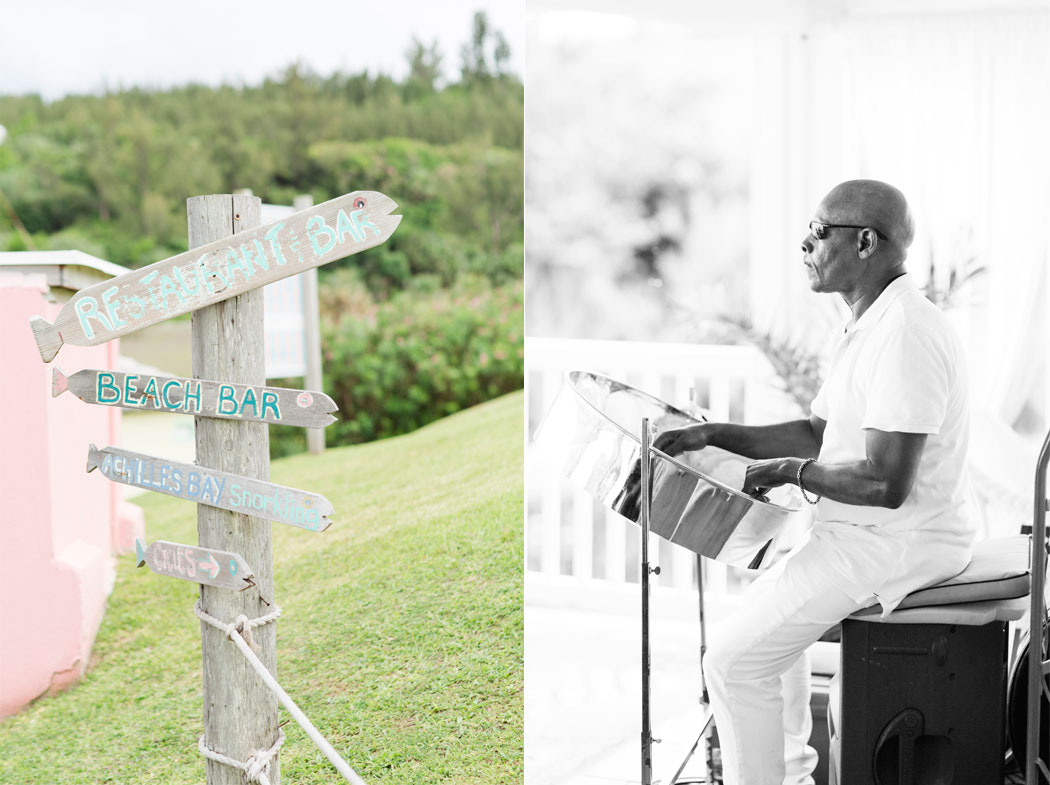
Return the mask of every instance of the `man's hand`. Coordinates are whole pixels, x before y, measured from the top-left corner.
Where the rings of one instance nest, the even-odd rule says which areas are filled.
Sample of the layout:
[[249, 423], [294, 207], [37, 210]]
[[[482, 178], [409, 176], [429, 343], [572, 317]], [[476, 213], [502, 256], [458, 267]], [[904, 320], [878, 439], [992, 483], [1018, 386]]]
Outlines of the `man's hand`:
[[743, 493], [754, 496], [763, 496], [772, 488], [787, 484], [794, 483], [801, 459], [790, 457], [755, 461], [747, 466]]
[[651, 446], [671, 456], [676, 456], [684, 452], [700, 450], [708, 445], [707, 423], [701, 423], [680, 428], [666, 430], [657, 435]]

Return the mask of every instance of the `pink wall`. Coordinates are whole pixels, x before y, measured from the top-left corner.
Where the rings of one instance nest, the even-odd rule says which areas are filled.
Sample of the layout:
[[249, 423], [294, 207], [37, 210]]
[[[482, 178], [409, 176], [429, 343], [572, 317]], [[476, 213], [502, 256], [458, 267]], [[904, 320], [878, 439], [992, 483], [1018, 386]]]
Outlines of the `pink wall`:
[[84, 368], [117, 368], [118, 341], [91, 347], [64, 346], [52, 364], [42, 363], [29, 327], [29, 317], [39, 315], [52, 322], [61, 307], [48, 301], [48, 287], [44, 276], [0, 271], [0, 418], [5, 448], [0, 453], [0, 545], [5, 559], [0, 578], [0, 717], [15, 713], [39, 695], [66, 687], [83, 674], [115, 575], [113, 554], [131, 551], [143, 525], [141, 510], [121, 501], [120, 487], [97, 474], [84, 472], [89, 442], [101, 447], [120, 443], [120, 409], [85, 404], [68, 392], [57, 398], [51, 398], [51, 371], [56, 365], [69, 374]]

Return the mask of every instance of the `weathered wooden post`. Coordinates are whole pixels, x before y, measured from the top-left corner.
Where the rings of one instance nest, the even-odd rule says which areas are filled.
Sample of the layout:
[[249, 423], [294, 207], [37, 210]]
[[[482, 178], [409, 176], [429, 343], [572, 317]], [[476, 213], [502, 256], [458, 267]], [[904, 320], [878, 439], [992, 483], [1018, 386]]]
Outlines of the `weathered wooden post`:
[[[302, 273], [302, 290], [305, 346], [305, 375], [304, 388], [311, 390], [323, 390], [322, 356], [320, 334], [318, 275], [317, 267]], [[307, 429], [306, 436], [308, 451], [312, 454], [324, 453], [325, 445], [325, 433], [323, 429]], [[300, 211], [313, 206], [313, 197], [308, 194], [300, 194], [293, 199], [293, 210]]]
[[[270, 748], [278, 738], [277, 700], [233, 644], [218, 629], [201, 622], [204, 702], [204, 743], [209, 749], [240, 761]], [[264, 386], [263, 291], [259, 288], [192, 312], [192, 365], [194, 377]], [[251, 619], [263, 616], [274, 601], [270, 521], [201, 504], [197, 505], [199, 546], [238, 553], [253, 567], [255, 588], [235, 593], [202, 584], [201, 602], [204, 612], [230, 623], [242, 614]], [[268, 481], [269, 477], [268, 426], [260, 423], [199, 417], [195, 417], [197, 463], [201, 466]], [[207, 195], [187, 200], [189, 245], [191, 249], [259, 225], [260, 199], [242, 195]], [[276, 675], [275, 624], [266, 624], [253, 631], [256, 652], [269, 671]], [[206, 763], [207, 785], [244, 785], [244, 772], [209, 759]], [[278, 757], [274, 757], [269, 773], [270, 785], [279, 785]]]
[[198, 546], [167, 542], [137, 543], [137, 562], [157, 573], [201, 583], [201, 596], [193, 611], [201, 618], [205, 731], [199, 746], [206, 759], [208, 785], [242, 785], [245, 776], [263, 785], [280, 785], [277, 753], [283, 738], [278, 727], [276, 704], [280, 702], [347, 782], [365, 784], [277, 683], [274, 622], [280, 612], [273, 604], [271, 520], [320, 532], [330, 524], [331, 503], [321, 495], [269, 483], [268, 422], [323, 428], [333, 421], [334, 402], [322, 392], [265, 387], [263, 297], [259, 287], [383, 243], [401, 222], [394, 201], [375, 191], [349, 193], [259, 229], [260, 200], [249, 195], [211, 195], [188, 199], [189, 251], [81, 290], [63, 305], [53, 324], [36, 315], [29, 320], [43, 362], [51, 362], [65, 343], [90, 346], [192, 311], [193, 379], [83, 369], [70, 375], [54, 369], [52, 395], [70, 390], [87, 404], [151, 409], [196, 416], [197, 464], [191, 465], [108, 446], [89, 445], [86, 471], [99, 470], [107, 479], [198, 502]]

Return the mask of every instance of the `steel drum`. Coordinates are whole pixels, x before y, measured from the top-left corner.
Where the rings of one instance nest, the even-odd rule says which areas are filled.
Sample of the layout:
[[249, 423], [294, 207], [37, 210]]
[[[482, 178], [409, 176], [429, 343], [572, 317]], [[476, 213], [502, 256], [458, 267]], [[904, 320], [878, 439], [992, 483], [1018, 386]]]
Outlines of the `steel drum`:
[[[534, 446], [541, 462], [559, 471], [615, 512], [637, 524], [640, 516], [641, 421], [646, 416], [655, 432], [700, 422], [683, 411], [621, 382], [592, 372], [570, 371], [537, 433]], [[766, 501], [740, 492], [749, 459], [718, 448], [709, 448], [675, 457], [653, 450], [651, 530], [661, 537], [701, 555], [734, 565], [754, 568], [768, 565], [769, 545], [801, 503], [792, 485], [774, 489]]]

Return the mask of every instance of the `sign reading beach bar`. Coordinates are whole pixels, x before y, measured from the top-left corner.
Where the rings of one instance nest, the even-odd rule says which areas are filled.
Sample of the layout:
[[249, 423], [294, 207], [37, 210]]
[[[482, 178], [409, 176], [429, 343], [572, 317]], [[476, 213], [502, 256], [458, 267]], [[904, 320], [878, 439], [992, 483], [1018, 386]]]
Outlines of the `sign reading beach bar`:
[[191, 464], [180, 463], [111, 447], [100, 450], [91, 444], [86, 468], [89, 473], [97, 468], [110, 480], [215, 507], [320, 532], [332, 524], [327, 516], [333, 512], [332, 504], [324, 496]]
[[42, 360], [50, 363], [63, 344], [95, 345], [156, 323], [239, 295], [258, 287], [359, 252], [387, 241], [400, 222], [402, 216], [389, 214], [398, 206], [388, 196], [374, 191], [357, 191], [299, 212], [279, 222], [248, 230], [78, 291], [64, 306], [52, 325], [36, 315], [30, 321]]
[[127, 409], [141, 409], [201, 416], [317, 428], [323, 428], [336, 420], [329, 412], [337, 410], [335, 402], [325, 393], [186, 378], [156, 376], [91, 369], [81, 370], [67, 377], [57, 366], [53, 371], [52, 395], [57, 396], [69, 389], [85, 403], [115, 406]]

